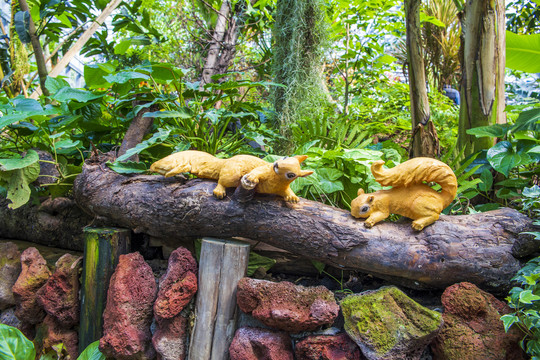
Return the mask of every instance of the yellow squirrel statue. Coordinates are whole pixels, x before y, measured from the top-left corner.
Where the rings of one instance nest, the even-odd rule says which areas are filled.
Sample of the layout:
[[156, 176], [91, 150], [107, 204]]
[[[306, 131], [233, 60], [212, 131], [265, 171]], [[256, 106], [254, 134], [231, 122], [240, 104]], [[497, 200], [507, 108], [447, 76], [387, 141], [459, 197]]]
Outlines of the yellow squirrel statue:
[[[376, 181], [385, 186], [393, 186], [388, 190], [380, 190], [373, 193], [366, 194], [363, 189], [358, 189], [358, 197], [351, 202], [351, 215], [357, 218], [366, 218], [365, 227], [371, 227], [375, 224], [385, 219], [392, 213], [397, 214], [413, 219], [412, 228], [419, 231], [439, 219], [439, 215], [454, 199], [457, 189], [457, 178], [449, 166], [442, 162], [431, 158], [419, 157], [409, 160], [391, 169], [383, 169], [384, 161], [380, 160], [373, 163], [371, 169]], [[434, 190], [425, 183], [436, 182], [442, 187], [440, 192]]]
[[224, 199], [227, 187], [237, 187], [241, 184], [244, 189], [255, 189], [256, 193], [275, 194], [283, 197], [285, 201], [296, 203], [300, 200], [289, 187], [290, 183], [298, 177], [306, 177], [314, 172], [300, 169], [300, 164], [308, 157], [304, 155], [299, 155], [282, 159], [273, 163], [269, 163], [254, 156], [246, 155], [237, 155], [227, 159], [221, 159], [202, 151], [189, 150], [172, 154], [152, 164], [150, 170], [169, 177], [186, 172], [193, 174], [200, 178], [213, 179], [219, 181], [212, 193], [219, 199]]

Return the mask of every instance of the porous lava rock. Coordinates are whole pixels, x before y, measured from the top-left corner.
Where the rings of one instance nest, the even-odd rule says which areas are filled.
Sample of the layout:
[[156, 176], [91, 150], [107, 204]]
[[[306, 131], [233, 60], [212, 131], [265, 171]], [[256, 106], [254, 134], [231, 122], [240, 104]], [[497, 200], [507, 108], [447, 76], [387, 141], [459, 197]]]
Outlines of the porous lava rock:
[[157, 287], [151, 267], [146, 263], [140, 254], [137, 252], [119, 256], [119, 262], [110, 280], [106, 306], [103, 316], [104, 321], [103, 330], [104, 335], [100, 340], [99, 349], [105, 356], [119, 360], [142, 360], [151, 359], [156, 355], [151, 343], [151, 333], [150, 328], [152, 321], [152, 307], [157, 294]]
[[191, 254], [187, 249], [180, 247], [172, 252], [169, 258], [167, 272], [160, 278], [158, 295], [154, 307], [154, 314], [157, 319], [169, 319], [179, 314], [191, 300], [197, 291], [197, 265], [195, 260]]
[[281, 282], [277, 283], [264, 280], [251, 279], [246, 277], [241, 279], [238, 284], [237, 299], [238, 305], [243, 312], [250, 314], [265, 325], [269, 327], [293, 333], [316, 330], [319, 326], [332, 324], [339, 313], [339, 307], [336, 302], [333, 293], [323, 286], [311, 287], [305, 287], [288, 282]]
[[251, 327], [242, 327], [237, 330], [229, 349], [230, 360], [258, 360], [262, 359], [269, 360], [293, 360], [293, 356], [292, 343], [290, 337], [287, 333]]
[[56, 268], [53, 274], [42, 288], [37, 291], [37, 299], [39, 303], [47, 313], [49, 315], [55, 318], [58, 324], [67, 329], [77, 325], [79, 321], [80, 304], [79, 303], [79, 275], [82, 265], [82, 257], [69, 254], [65, 254], [56, 261]]
[[348, 335], [357, 343], [365, 357], [370, 360], [412, 360], [419, 359], [427, 346], [437, 334], [442, 324], [442, 315], [438, 312], [427, 309], [414, 301], [396, 287], [383, 287], [381, 289], [348, 296], [341, 301], [341, 307], [345, 322], [344, 327]]
[[337, 335], [319, 335], [309, 336], [296, 343], [295, 352], [296, 360], [362, 360], [366, 359], [362, 356], [358, 346], [347, 334], [342, 333]]
[[21, 270], [21, 261], [20, 259], [21, 255], [16, 245], [11, 242], [0, 242], [0, 310], [3, 310], [16, 304], [13, 294], [12, 288], [20, 274]]
[[51, 275], [45, 260], [36, 248], [30, 247], [23, 251], [21, 255], [21, 263], [22, 267], [21, 272], [17, 280], [12, 289], [15, 298], [16, 306], [15, 314], [18, 319], [29, 324], [38, 324], [44, 319], [45, 313], [37, 301], [37, 292], [47, 281]]
[[52, 350], [54, 345], [63, 344], [65, 347], [71, 359], [77, 359], [78, 355], [78, 334], [76, 330], [72, 329], [67, 329], [54, 318], [53, 316], [47, 315], [43, 321], [43, 325], [46, 329], [43, 340], [42, 346], [44, 351]]
[[443, 317], [444, 325], [432, 345], [435, 360], [520, 360], [526, 358], [518, 343], [525, 336], [513, 326], [509, 332], [505, 333], [503, 323], [500, 319], [502, 315], [509, 313], [511, 309], [492, 295], [467, 282], [462, 282], [448, 287], [444, 292], [441, 298], [444, 309]]
[[153, 346], [158, 354], [158, 359], [167, 360], [181, 360], [185, 359], [187, 350], [189, 346], [187, 342], [187, 333], [189, 329], [188, 319], [181, 315], [179, 315], [171, 319], [164, 319], [158, 320], [158, 324], [157, 329], [152, 339]]
[[17, 328], [18, 328], [22, 325], [21, 324], [20, 320], [15, 316], [15, 308], [13, 307], [11, 308], [6, 309], [0, 313], [0, 323], [3, 324]]
[[197, 264], [191, 253], [187, 249], [180, 247], [172, 252], [169, 258], [167, 272], [160, 278], [158, 295], [154, 307], [154, 316], [156, 320], [156, 330], [152, 339], [152, 342], [158, 354], [158, 359], [169, 360], [181, 360], [185, 359], [187, 347], [187, 334], [189, 330], [188, 322], [187, 318], [180, 313], [189, 303], [197, 291]]

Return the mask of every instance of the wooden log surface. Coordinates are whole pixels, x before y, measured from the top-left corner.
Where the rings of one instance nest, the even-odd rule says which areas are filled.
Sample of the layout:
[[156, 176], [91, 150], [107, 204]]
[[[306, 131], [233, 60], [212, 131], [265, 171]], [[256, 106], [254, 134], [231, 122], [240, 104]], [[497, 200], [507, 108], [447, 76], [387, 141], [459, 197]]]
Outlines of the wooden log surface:
[[102, 337], [103, 319], [103, 314], [106, 304], [106, 298], [110, 279], [118, 263], [119, 256], [130, 252], [131, 238], [131, 232], [127, 229], [86, 227], [84, 230], [85, 236], [85, 242], [81, 292], [81, 314], [79, 330], [79, 354], [89, 345]]
[[199, 289], [197, 294], [195, 323], [191, 340], [189, 355], [189, 360], [227, 360], [229, 356], [229, 347], [235, 334], [238, 311], [236, 303], [236, 292], [238, 281], [246, 274], [249, 257], [249, 244], [238, 241], [226, 241], [204, 237], [201, 248], [201, 258], [199, 266]]
[[[538, 250], [538, 244], [532, 245], [532, 236], [519, 234], [533, 229], [532, 220], [514, 210], [506, 208], [479, 214], [459, 216], [441, 216], [440, 220], [420, 232], [413, 231], [408, 220], [403, 223], [382, 222], [370, 229], [365, 228], [362, 220], [354, 219], [349, 212], [319, 203], [302, 199], [297, 204], [285, 203], [281, 198], [256, 194], [253, 200], [243, 203], [229, 199], [219, 200], [212, 195], [215, 182], [197, 179], [185, 183], [177, 179], [151, 175], [127, 176], [120, 175], [100, 165], [85, 165], [74, 186], [74, 198], [82, 209], [95, 216], [105, 217], [117, 225], [156, 237], [171, 238], [182, 236], [227, 238], [236, 236], [264, 242], [282, 249], [341, 268], [358, 270], [411, 287], [444, 288], [460, 281], [469, 281], [487, 290], [504, 291], [509, 285], [509, 281], [520, 267], [520, 262], [514, 255], [524, 256]], [[230, 189], [229, 198], [235, 190]]]

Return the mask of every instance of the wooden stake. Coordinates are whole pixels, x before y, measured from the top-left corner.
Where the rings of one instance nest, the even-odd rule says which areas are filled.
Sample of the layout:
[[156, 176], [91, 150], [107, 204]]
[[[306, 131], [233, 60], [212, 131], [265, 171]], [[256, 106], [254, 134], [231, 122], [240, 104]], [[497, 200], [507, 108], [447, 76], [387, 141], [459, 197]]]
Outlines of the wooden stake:
[[238, 241], [230, 241], [208, 238], [203, 238], [201, 252], [201, 258], [199, 266], [199, 289], [196, 304], [196, 318], [193, 330], [189, 354], [189, 360], [225, 360], [229, 358], [228, 350], [236, 329], [237, 314], [236, 295], [238, 281], [246, 274], [249, 255], [249, 244]]
[[120, 255], [128, 253], [131, 245], [130, 230], [126, 229], [112, 228], [94, 228], [88, 227], [84, 229], [85, 237], [85, 243], [81, 293], [81, 312], [79, 332], [79, 354], [91, 343], [101, 338], [102, 334], [103, 319], [102, 315], [106, 304], [106, 297], [110, 278], [117, 264]]

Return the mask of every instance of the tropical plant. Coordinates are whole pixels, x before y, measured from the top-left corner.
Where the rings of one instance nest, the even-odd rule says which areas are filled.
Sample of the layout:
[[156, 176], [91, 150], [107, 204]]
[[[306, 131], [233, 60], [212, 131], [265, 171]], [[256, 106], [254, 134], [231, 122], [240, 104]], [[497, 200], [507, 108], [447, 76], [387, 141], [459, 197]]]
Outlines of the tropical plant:
[[[516, 275], [512, 280], [518, 283], [519, 286], [513, 287], [506, 299], [514, 312], [501, 317], [506, 332], [514, 325], [522, 331], [525, 335], [523, 339], [520, 343], [521, 347], [534, 359], [540, 359], [540, 257], [536, 257], [528, 262], [523, 268], [518, 271]], [[540, 227], [540, 187], [536, 186], [523, 189], [521, 202], [522, 210], [535, 220], [534, 224]], [[536, 240], [540, 240], [540, 232], [528, 232], [527, 234], [534, 236]]]
[[[4, 324], [0, 324], [0, 356], [2, 360], [35, 360], [36, 354], [34, 343], [26, 338], [19, 329]], [[63, 360], [69, 358], [64, 345], [60, 343], [54, 346], [48, 351], [40, 355], [39, 360]], [[79, 356], [76, 360], [106, 360], [106, 357], [98, 350], [99, 340], [88, 346]]]

